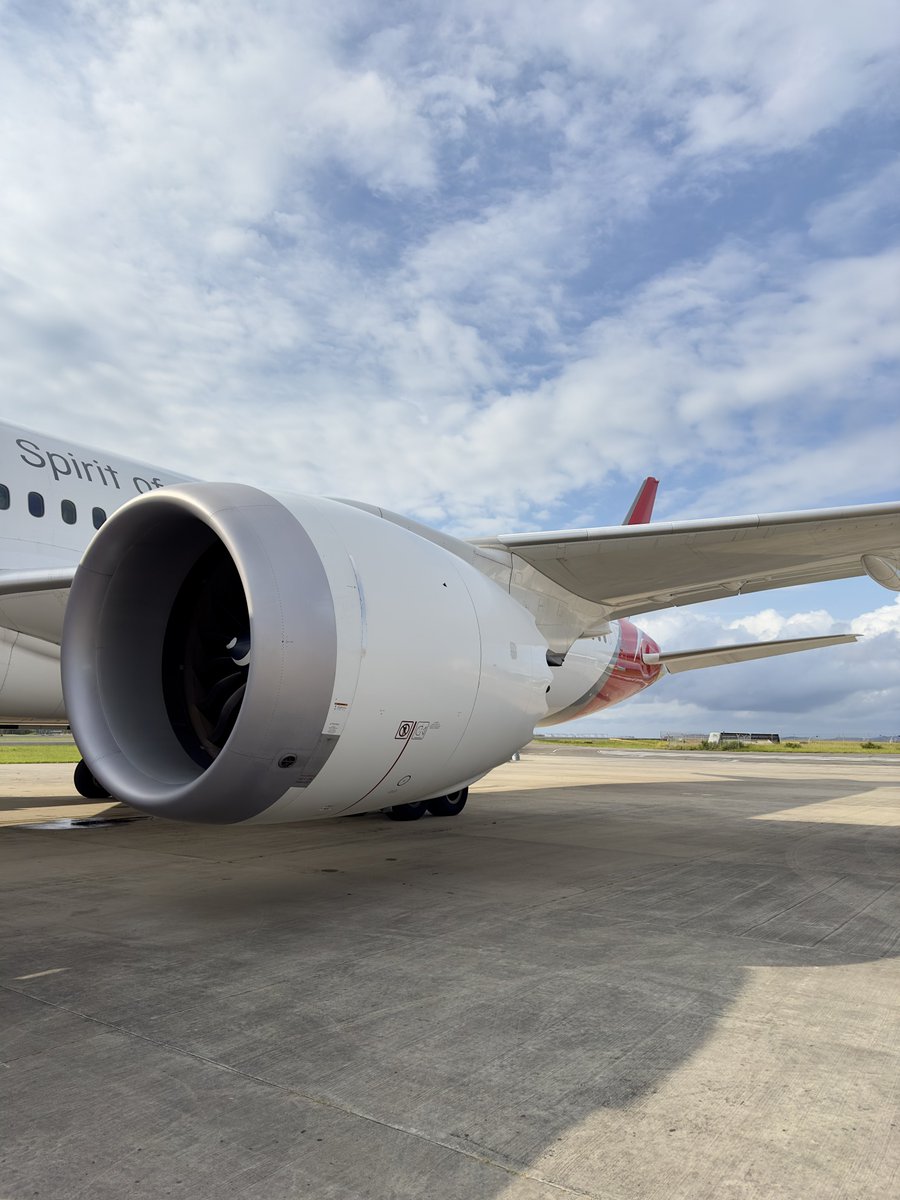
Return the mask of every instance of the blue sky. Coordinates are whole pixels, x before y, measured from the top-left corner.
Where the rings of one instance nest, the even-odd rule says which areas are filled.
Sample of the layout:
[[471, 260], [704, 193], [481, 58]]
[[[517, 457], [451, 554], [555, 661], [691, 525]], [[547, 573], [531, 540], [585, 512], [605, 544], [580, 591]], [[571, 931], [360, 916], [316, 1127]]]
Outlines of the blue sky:
[[[706, 516], [874, 501], [900, 497], [900, 260], [899, 13], [889, 0], [838, 2], [453, 2], [429, 12], [409, 3], [252, 4], [236, 0], [0, 4], [0, 378], [6, 416], [199, 475], [372, 500], [465, 535], [619, 520], [643, 474], [661, 477], [660, 517]], [[871, 583], [850, 582], [646, 618], [669, 647], [855, 626], [870, 633], [865, 646], [675, 678], [591, 727], [638, 733], [739, 723], [801, 732], [900, 733], [900, 605]]]

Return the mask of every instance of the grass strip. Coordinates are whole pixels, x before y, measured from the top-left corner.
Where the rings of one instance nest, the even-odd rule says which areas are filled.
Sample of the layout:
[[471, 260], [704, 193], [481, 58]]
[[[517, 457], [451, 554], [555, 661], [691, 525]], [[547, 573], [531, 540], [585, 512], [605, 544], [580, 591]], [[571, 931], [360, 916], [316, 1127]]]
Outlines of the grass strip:
[[76, 746], [70, 742], [60, 745], [49, 744], [0, 746], [0, 765], [51, 763], [77, 763], [81, 756]]
[[704, 743], [669, 741], [659, 739], [643, 739], [607, 738], [587, 739], [543, 737], [535, 740], [534, 745], [552, 744], [582, 746], [600, 749], [623, 749], [634, 750], [734, 752], [764, 754], [779, 753], [808, 755], [825, 754], [900, 754], [900, 742], [889, 742], [816, 740], [811, 742], [784, 741], [778, 744], [754, 743], [743, 745], [727, 742], [712, 747]]

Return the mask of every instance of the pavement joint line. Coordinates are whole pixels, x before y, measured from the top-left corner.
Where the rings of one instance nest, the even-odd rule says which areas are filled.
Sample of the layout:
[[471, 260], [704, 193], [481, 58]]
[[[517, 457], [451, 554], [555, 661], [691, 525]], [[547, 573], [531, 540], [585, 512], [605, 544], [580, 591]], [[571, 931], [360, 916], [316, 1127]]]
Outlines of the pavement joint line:
[[184, 1057], [264, 1086], [269, 1087], [313, 1104], [414, 1138], [457, 1154], [472, 1161], [497, 1169], [512, 1177], [526, 1179], [550, 1188], [565, 1196], [577, 1197], [581, 1200], [602, 1200], [598, 1193], [587, 1192], [554, 1182], [538, 1172], [512, 1166], [484, 1153], [480, 1154], [454, 1143], [434, 1137], [414, 1128], [385, 1120], [352, 1107], [246, 1071], [166, 1041], [146, 1035], [121, 1025], [36, 995], [26, 990], [0, 983], [3, 990], [23, 996], [47, 1007], [67, 1014], [128, 1037], [136, 1039], [178, 1056]]
[[[741, 891], [733, 893], [723, 898], [694, 914], [674, 921], [678, 925], [688, 925], [731, 904], [767, 887], [773, 882], [772, 878], [768, 878]], [[692, 896], [697, 889], [682, 894], [686, 896]]]
[[[897, 884], [888, 884], [876, 895], [867, 903], [853, 913], [838, 925], [829, 931], [810, 946], [814, 947], [818, 946], [826, 941], [867, 910], [879, 900], [895, 888]], [[848, 877], [843, 875], [842, 879]]]
[[766, 925], [792, 911], [810, 900], [827, 892], [849, 876], [845, 874], [832, 879], [825, 885], [801, 897], [793, 903], [788, 905], [763, 921], [758, 922], [744, 930], [740, 936], [744, 936], [750, 933], [755, 929], [762, 928]]
[[900, 945], [900, 932], [898, 932], [880, 956], [878, 958], [885, 958], [891, 955], [897, 946]]

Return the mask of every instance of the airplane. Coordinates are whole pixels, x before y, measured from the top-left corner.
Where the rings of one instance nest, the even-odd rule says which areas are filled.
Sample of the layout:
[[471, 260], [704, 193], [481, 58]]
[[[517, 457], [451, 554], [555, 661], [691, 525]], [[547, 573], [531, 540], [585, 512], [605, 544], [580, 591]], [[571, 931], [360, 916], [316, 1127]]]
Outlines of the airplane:
[[636, 614], [769, 589], [863, 575], [900, 592], [900, 503], [673, 522], [652, 522], [657, 480], [647, 478], [622, 526], [505, 534], [465, 541], [364, 502], [270, 492], [240, 483], [203, 481], [0, 422], [0, 724], [69, 724], [82, 757], [75, 769], [75, 787], [87, 798], [112, 797], [150, 814], [185, 821], [219, 823], [291, 821], [381, 810], [400, 820], [457, 815], [465, 805], [469, 786], [531, 741], [534, 729], [593, 713], [635, 695], [667, 674], [856, 641], [848, 634], [665, 652], [630, 619]]

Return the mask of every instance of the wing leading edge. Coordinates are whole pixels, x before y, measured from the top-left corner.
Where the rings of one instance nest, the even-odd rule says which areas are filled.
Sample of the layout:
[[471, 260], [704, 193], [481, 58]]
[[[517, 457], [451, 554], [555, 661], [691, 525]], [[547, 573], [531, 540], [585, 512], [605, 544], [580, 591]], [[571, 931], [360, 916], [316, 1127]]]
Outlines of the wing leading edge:
[[0, 597], [4, 597], [65, 589], [70, 587], [74, 578], [76, 566], [58, 568], [0, 571]]
[[575, 596], [603, 606], [609, 619], [758, 591], [864, 575], [893, 590], [900, 591], [900, 502], [864, 506], [698, 520], [502, 535], [473, 543], [482, 548], [507, 550]]

